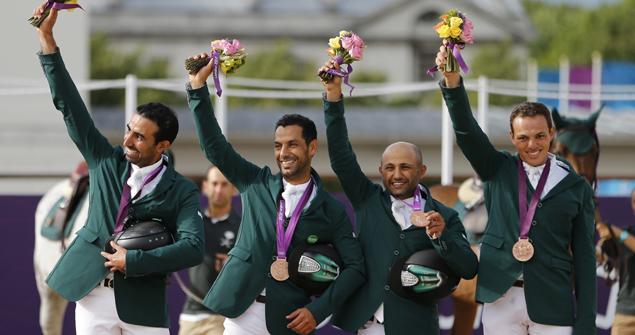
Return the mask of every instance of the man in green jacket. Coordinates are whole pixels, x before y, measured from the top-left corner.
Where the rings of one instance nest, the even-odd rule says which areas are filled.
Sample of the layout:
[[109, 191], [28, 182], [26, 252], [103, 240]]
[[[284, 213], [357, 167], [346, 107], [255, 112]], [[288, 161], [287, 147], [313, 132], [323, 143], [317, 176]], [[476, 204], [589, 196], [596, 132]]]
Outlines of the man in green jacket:
[[[396, 294], [387, 279], [391, 268], [401, 257], [407, 257], [420, 250], [434, 249], [454, 273], [469, 280], [475, 276], [478, 264], [476, 256], [470, 248], [464, 229], [457, 213], [432, 198], [426, 186], [419, 183], [425, 174], [427, 167], [423, 164], [421, 150], [413, 144], [402, 142], [394, 143], [387, 147], [381, 158], [379, 171], [382, 176], [384, 188], [372, 182], [361, 170], [348, 138], [341, 87], [341, 78], [336, 77], [325, 84], [324, 108], [329, 152], [332, 167], [355, 210], [358, 236], [366, 259], [367, 282], [346, 302], [345, 307], [337, 311], [333, 319], [335, 325], [345, 330], [362, 334], [439, 334], [438, 311], [436, 302], [423, 303], [404, 298]], [[329, 61], [321, 71], [339, 67], [335, 62]], [[416, 217], [422, 214], [426, 219], [420, 224]]]
[[[274, 156], [280, 172], [275, 174], [267, 167], [259, 167], [247, 161], [235, 151], [223, 135], [214, 115], [206, 82], [212, 70], [210, 63], [195, 75], [190, 75], [189, 86], [187, 90], [189, 106], [193, 113], [201, 147], [209, 161], [218, 167], [231, 183], [240, 191], [243, 207], [242, 221], [236, 243], [229, 253], [229, 258], [204, 300], [204, 304], [213, 311], [226, 316], [225, 334], [262, 334], [268, 332], [272, 334], [309, 334], [336, 309], [342, 307], [345, 301], [364, 281], [365, 274], [361, 249], [352, 232], [352, 226], [345, 212], [343, 205], [325, 192], [318, 175], [311, 167], [311, 161], [317, 150], [317, 130], [312, 120], [296, 114], [282, 116], [275, 126], [274, 145]], [[341, 258], [343, 266], [338, 276], [320, 296], [312, 300], [309, 294], [289, 280], [286, 259], [289, 253], [307, 243], [319, 243], [332, 244]], [[195, 57], [208, 57], [204, 54]]]
[[[543, 104], [527, 102], [516, 106], [510, 116], [510, 138], [518, 153], [514, 155], [494, 148], [473, 117], [466, 92], [458, 72], [443, 72], [444, 80], [439, 84], [450, 113], [458, 145], [485, 184], [486, 204], [490, 220], [482, 239], [476, 296], [477, 301], [484, 303], [483, 320], [485, 334], [595, 334], [596, 300], [596, 267], [594, 253], [594, 207], [592, 190], [582, 177], [576, 174], [567, 162], [549, 152], [554, 130], [549, 111]], [[442, 46], [435, 63], [442, 69], [447, 59], [446, 48]]]
[[[77, 236], [47, 278], [47, 284], [66, 299], [76, 302], [76, 334], [170, 334], [165, 291], [167, 274], [198, 264], [203, 259], [203, 228], [196, 185], [176, 172], [163, 155], [178, 134], [178, 121], [174, 113], [166, 106], [156, 103], [142, 104], [129, 122], [122, 146], [113, 147], [96, 128], [64, 64], [52, 32], [57, 16], [57, 10], [53, 8], [38, 30], [41, 47], [39, 58], [49, 84], [55, 107], [62, 112], [69, 135], [88, 164], [90, 179], [89, 193], [90, 207], [86, 225], [77, 232]], [[145, 221], [152, 219], [163, 223], [175, 238], [174, 244], [149, 250], [127, 250], [113, 242], [114, 254], [101, 252], [112, 233], [125, 228], [125, 219]], [[34, 14], [41, 15], [44, 8], [39, 7]]]

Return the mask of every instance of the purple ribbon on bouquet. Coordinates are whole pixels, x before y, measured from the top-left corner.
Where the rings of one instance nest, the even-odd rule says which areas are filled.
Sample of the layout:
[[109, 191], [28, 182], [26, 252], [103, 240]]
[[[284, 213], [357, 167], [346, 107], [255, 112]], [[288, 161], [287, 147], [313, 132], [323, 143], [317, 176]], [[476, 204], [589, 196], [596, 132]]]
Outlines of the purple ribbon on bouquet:
[[[469, 68], [468, 66], [462, 57], [461, 52], [460, 54], [461, 45], [457, 43], [449, 42], [449, 43], [446, 48], [451, 50], [452, 55], [454, 56], [462, 71], [467, 74], [469, 72]], [[436, 66], [432, 66], [434, 67], [430, 67], [427, 71], [427, 74], [432, 77], [434, 73], [438, 71], [438, 67]]]
[[48, 0], [46, 6], [45, 5], [45, 10], [53, 8], [58, 10], [69, 9], [79, 8], [83, 10], [83, 8], [78, 4], [68, 4], [61, 2], [57, 2], [53, 0]]
[[211, 57], [212, 61], [212, 75], [214, 82], [215, 87], [217, 96], [221, 98], [222, 92], [222, 88], [220, 84], [219, 72], [220, 62], [220, 55], [218, 51], [214, 50], [212, 53]]
[[[352, 96], [352, 91], [353, 91], [355, 87], [349, 83], [349, 77], [352, 72], [353, 72], [353, 68], [351, 64], [346, 64], [347, 66], [347, 70], [345, 71], [340, 68], [340, 70], [330, 69], [326, 72], [329, 74], [337, 76], [344, 78], [343, 79], [344, 84], [350, 87], [349, 96]], [[343, 57], [339, 56], [337, 56], [333, 58], [339, 65], [342, 65], [344, 61]]]

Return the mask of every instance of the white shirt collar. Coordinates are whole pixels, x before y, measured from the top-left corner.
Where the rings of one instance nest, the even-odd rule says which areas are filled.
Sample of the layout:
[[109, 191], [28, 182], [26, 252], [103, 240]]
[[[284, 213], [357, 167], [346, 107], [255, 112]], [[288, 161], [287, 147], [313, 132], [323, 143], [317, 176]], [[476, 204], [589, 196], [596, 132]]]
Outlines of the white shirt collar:
[[311, 179], [304, 183], [295, 185], [288, 182], [283, 178], [283, 189], [284, 189], [283, 193], [290, 194], [294, 194], [298, 193], [302, 194], [304, 191], [308, 186]]
[[131, 175], [138, 175], [144, 178], [153, 171], [159, 166], [163, 163], [163, 156], [161, 156], [161, 157], [158, 161], [151, 165], [143, 167], [140, 167], [136, 165], [131, 163], [132, 171]]
[[[285, 209], [285, 216], [290, 217], [293, 211], [299, 202], [304, 192], [308, 186], [311, 179], [303, 184], [294, 185], [287, 182], [283, 177], [283, 185], [284, 189], [281, 195], [286, 202]], [[313, 189], [306, 204], [303, 209], [308, 208], [312, 200], [316, 196], [317, 187], [314, 185]]]
[[[523, 166], [528, 176], [529, 175], [533, 174], [537, 175], [541, 175], [546, 165], [546, 162], [541, 165], [537, 166], [532, 166], [523, 161], [522, 162]], [[554, 154], [550, 153], [548, 153], [548, 158], [550, 159], [551, 167], [552, 167], [555, 162], [556, 158]]]

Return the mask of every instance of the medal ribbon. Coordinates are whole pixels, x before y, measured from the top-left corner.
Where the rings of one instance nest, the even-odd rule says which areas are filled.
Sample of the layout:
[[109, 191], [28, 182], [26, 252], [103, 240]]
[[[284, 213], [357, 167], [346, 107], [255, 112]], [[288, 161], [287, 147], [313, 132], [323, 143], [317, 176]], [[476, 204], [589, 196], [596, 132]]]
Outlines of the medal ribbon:
[[140, 195], [144, 187], [158, 176], [165, 164], [165, 161], [154, 170], [148, 175], [144, 178], [143, 183], [141, 187], [134, 197], [131, 197], [131, 188], [126, 181], [129, 179], [132, 169], [131, 167], [129, 173], [124, 183], [123, 190], [121, 195], [119, 209], [117, 215], [116, 223], [114, 232], [117, 233], [123, 230], [124, 223], [124, 219], [131, 204], [133, 200], [137, 199]]
[[291, 243], [292, 237], [300, 217], [303, 209], [308, 201], [313, 189], [313, 180], [311, 179], [307, 187], [301, 197], [299, 202], [294, 210], [290, 219], [288, 227], [284, 230], [285, 216], [285, 200], [281, 196], [276, 224], [277, 242], [277, 259], [286, 259], [286, 253]]
[[422, 211], [422, 200], [421, 191], [419, 186], [418, 184], [414, 192], [413, 200], [413, 204], [411, 205], [404, 201], [400, 199], [398, 200], [400, 201], [414, 210], [412, 211]]
[[533, 218], [539, 201], [548, 177], [550, 170], [550, 159], [548, 158], [535, 190], [533, 194], [528, 209], [527, 206], [527, 176], [520, 157], [517, 162], [518, 172], [519, 196], [518, 196], [520, 223], [520, 238], [527, 239], [531, 224]]

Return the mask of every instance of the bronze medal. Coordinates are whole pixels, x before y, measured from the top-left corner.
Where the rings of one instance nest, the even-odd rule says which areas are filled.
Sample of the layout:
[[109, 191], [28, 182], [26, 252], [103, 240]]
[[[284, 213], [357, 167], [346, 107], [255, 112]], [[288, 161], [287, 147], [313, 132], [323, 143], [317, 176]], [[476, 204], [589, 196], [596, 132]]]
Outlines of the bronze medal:
[[418, 211], [413, 211], [410, 218], [412, 224], [418, 227], [424, 227], [427, 225], [428, 221], [425, 216], [424, 212]]
[[526, 238], [521, 238], [512, 246], [512, 253], [515, 259], [521, 262], [525, 262], [529, 260], [533, 257], [534, 253], [534, 248], [531, 242]]
[[284, 258], [278, 258], [271, 264], [270, 269], [271, 276], [277, 281], [281, 282], [286, 280], [289, 278], [288, 263], [286, 259]]

